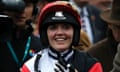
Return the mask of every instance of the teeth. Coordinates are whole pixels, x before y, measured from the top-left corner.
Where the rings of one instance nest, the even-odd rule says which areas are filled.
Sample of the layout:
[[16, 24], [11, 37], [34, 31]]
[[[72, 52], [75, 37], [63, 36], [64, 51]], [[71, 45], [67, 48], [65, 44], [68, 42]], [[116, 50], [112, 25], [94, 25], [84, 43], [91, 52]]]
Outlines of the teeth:
[[61, 41], [65, 39], [55, 39]]

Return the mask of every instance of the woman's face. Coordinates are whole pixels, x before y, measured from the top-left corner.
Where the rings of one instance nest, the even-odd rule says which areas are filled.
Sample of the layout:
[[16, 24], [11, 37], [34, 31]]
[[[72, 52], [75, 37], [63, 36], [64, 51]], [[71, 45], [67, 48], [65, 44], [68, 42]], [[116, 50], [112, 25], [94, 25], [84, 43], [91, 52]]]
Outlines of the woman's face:
[[59, 51], [63, 51], [69, 48], [70, 47], [72, 42], [74, 29], [73, 28], [70, 24], [59, 23], [55, 23], [57, 24], [50, 25], [47, 30], [47, 33], [50, 46], [54, 48], [55, 50]]

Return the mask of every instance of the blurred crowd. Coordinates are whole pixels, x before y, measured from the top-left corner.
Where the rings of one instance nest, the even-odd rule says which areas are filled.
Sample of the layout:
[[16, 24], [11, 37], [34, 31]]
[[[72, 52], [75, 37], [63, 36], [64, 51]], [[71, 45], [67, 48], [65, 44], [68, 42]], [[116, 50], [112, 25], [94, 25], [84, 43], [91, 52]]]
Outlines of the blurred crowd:
[[[119, 46], [120, 38], [120, 1], [118, 0], [17, 0], [19, 1], [14, 0], [10, 1], [11, 0], [0, 0], [0, 58], [1, 56], [0, 64], [2, 65], [1, 72], [10, 72], [8, 71], [15, 72], [31, 72], [24, 69], [24, 64], [26, 64], [29, 59], [34, 58], [34, 57], [38, 52], [38, 55], [39, 55], [40, 51], [50, 47], [50, 49], [53, 48], [52, 45], [46, 36], [45, 37], [43, 36], [46, 33], [39, 33], [50, 27], [54, 30], [56, 26], [51, 27], [49, 24], [45, 29], [40, 27], [41, 18], [42, 14], [40, 13], [44, 12], [44, 8], [47, 4], [58, 1], [65, 1], [70, 3], [79, 15], [80, 19], [79, 18], [80, 24], [80, 29], [78, 34], [79, 38], [75, 37], [79, 40], [77, 40], [78, 44], [77, 45], [71, 44], [73, 46], [69, 46], [69, 47], [81, 52], [81, 51], [86, 53], [87, 54], [88, 54], [94, 58], [99, 62], [100, 62], [101, 66], [103, 69], [98, 68], [99, 70], [97, 71], [102, 72], [120, 72], [119, 68], [120, 68], [119, 63], [120, 65], [120, 50], [119, 52], [120, 44]], [[67, 70], [63, 70], [63, 72], [76, 72], [76, 67], [75, 70], [70, 67], [71, 68]], [[47, 38], [47, 42], [48, 40], [47, 46], [43, 44]], [[50, 15], [46, 11], [46, 17]], [[61, 65], [57, 67], [61, 70], [61, 68], [59, 68], [63, 65]], [[41, 56], [36, 56], [36, 58], [41, 58], [39, 57]], [[50, 23], [45, 23], [48, 24], [53, 23], [48, 21]], [[67, 52], [66, 50], [66, 56], [69, 51]], [[31, 61], [31, 65], [34, 64]], [[61, 7], [58, 7], [58, 11], [59, 9]], [[57, 72], [61, 72], [59, 71], [54, 71]], [[43, 22], [46, 20], [42, 20]], [[53, 56], [55, 56], [53, 52]], [[36, 61], [40, 59], [36, 59]], [[88, 72], [92, 72], [92, 69], [91, 71]], [[43, 18], [45, 17], [44, 15]], [[67, 25], [66, 28], [67, 30]], [[39, 34], [44, 34], [42, 35]], [[24, 71], [21, 70], [23, 69]], [[78, 72], [80, 71], [79, 69]]]

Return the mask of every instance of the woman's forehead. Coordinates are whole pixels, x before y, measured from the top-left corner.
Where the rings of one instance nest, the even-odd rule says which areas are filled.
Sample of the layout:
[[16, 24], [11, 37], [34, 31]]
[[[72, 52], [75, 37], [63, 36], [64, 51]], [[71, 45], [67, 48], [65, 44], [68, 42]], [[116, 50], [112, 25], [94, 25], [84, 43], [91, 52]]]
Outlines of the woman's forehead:
[[59, 26], [59, 25], [62, 26], [69, 26], [67, 25], [72, 26], [71, 24], [67, 23], [53, 23], [48, 26], [54, 25]]

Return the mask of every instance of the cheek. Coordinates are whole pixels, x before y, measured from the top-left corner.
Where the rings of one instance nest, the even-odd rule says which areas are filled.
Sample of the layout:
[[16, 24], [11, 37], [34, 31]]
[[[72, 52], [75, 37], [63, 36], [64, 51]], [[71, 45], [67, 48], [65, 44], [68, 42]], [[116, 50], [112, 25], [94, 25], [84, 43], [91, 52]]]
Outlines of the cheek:
[[53, 32], [47, 31], [47, 36], [49, 41], [53, 38], [55, 33]]
[[28, 17], [32, 17], [33, 12], [33, 8], [31, 7], [32, 8], [27, 8], [26, 7], [25, 12], [27, 16]]
[[73, 30], [69, 31], [66, 33], [66, 36], [72, 40], [73, 38]]

